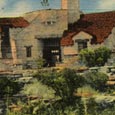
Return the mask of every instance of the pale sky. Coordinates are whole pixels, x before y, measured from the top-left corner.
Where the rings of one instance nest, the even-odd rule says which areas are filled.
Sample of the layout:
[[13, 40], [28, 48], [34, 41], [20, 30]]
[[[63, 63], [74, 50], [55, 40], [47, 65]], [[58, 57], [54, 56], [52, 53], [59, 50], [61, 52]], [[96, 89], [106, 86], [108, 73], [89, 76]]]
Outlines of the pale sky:
[[[47, 9], [60, 8], [61, 4], [60, 6], [60, 0], [49, 0], [50, 3], [49, 6], [42, 6], [41, 3], [42, 0], [0, 0], [0, 17], [18, 16], [19, 16], [27, 12], [28, 12], [41, 9]], [[115, 0], [80, 0], [80, 10], [84, 12], [85, 13], [98, 12], [105, 11], [109, 11], [114, 10], [115, 12]]]

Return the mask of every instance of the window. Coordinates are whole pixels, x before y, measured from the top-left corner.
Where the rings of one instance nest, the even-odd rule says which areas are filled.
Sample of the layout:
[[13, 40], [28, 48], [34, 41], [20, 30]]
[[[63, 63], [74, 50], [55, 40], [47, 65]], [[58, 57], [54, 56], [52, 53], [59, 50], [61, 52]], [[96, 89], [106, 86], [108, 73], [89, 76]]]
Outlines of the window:
[[47, 21], [43, 22], [45, 25], [52, 25], [56, 23], [56, 21]]
[[51, 21], [47, 21], [47, 25], [51, 25], [53, 23]]
[[26, 57], [31, 57], [32, 55], [32, 54], [31, 50], [32, 46], [26, 46]]
[[85, 48], [87, 48], [87, 42], [85, 41], [79, 41], [78, 44], [78, 51], [80, 51]]

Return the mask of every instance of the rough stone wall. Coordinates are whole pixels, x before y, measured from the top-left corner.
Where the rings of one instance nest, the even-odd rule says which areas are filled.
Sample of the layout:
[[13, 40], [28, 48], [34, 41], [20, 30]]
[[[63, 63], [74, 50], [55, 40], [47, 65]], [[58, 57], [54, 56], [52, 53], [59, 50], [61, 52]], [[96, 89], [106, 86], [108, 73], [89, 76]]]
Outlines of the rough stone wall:
[[[28, 32], [26, 27], [25, 29], [24, 29], [18, 33], [17, 34], [13, 34], [11, 35], [11, 39], [14, 39], [15, 40], [16, 48], [16, 54], [19, 62], [20, 61], [25, 62], [23, 61], [28, 60], [29, 60], [37, 57], [38, 53], [37, 51], [39, 50], [37, 49], [38, 43], [37, 45], [38, 40], [36, 38], [35, 40], [35, 35], [34, 35], [31, 33], [33, 32], [28, 30]], [[32, 57], [28, 57], [27, 59], [26, 54], [26, 46], [32, 46]], [[16, 33], [14, 32], [19, 31], [19, 29], [10, 29], [10, 33]]]
[[105, 45], [102, 43], [98, 43], [100, 44], [91, 44], [91, 45], [90, 49], [94, 49], [92, 50], [99, 48], [99, 47], [103, 47]]
[[[35, 34], [42, 38], [47, 37], [51, 37], [55, 36], [53, 37], [59, 36], [61, 37], [63, 33], [63, 31], [67, 29], [67, 11], [65, 10], [39, 10], [41, 11], [36, 11], [36, 13], [35, 12], [29, 13], [24, 16], [25, 19], [30, 21], [30, 17], [35, 17], [30, 23], [32, 24], [30, 25], [33, 32], [34, 30], [35, 32]], [[37, 13], [37, 15], [35, 14]]]
[[110, 49], [111, 49], [113, 53], [112, 54], [111, 58], [114, 58], [115, 60], [115, 26], [112, 30], [111, 34], [107, 37], [109, 38], [106, 38], [105, 42], [104, 40], [104, 45]]
[[80, 10], [79, 5], [79, 0], [68, 0], [68, 5], [67, 3], [68, 7], [68, 23], [71, 23], [69, 24], [76, 22], [80, 17], [80, 13], [79, 8]]
[[[63, 33], [63, 31], [67, 29], [67, 14], [66, 10], [42, 10], [34, 12], [33, 12], [26, 14], [25, 14], [24, 18], [30, 22], [30, 25], [28, 27], [24, 28], [14, 28], [10, 29], [10, 39], [11, 39], [15, 40], [16, 48], [16, 53], [18, 60], [19, 62], [21, 59], [22, 63], [29, 60], [34, 60], [38, 58], [38, 57], [42, 55], [42, 44], [41, 39], [50, 38], [54, 39], [52, 38], [62, 37]], [[26, 46], [31, 46], [32, 50], [32, 57], [26, 57]]]
[[115, 50], [115, 26], [112, 30], [111, 34], [107, 37], [109, 38], [106, 38], [105, 42], [104, 40], [104, 45], [111, 49], [111, 50]]

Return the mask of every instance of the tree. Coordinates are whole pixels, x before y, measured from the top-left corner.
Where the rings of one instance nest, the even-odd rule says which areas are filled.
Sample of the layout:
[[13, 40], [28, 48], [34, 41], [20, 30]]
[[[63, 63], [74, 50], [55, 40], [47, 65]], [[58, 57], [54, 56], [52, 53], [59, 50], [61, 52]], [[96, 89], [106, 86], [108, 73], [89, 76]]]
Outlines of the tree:
[[49, 71], [45, 72], [38, 72], [38, 74], [33, 77], [35, 77], [44, 84], [50, 86], [48, 87], [52, 87], [55, 91], [55, 93], [58, 97], [59, 96], [64, 100], [69, 99], [67, 98], [71, 98], [71, 100], [74, 95], [73, 94], [75, 90], [76, 88], [77, 90], [77, 88], [82, 86], [84, 82], [83, 77], [82, 77], [79, 75], [77, 75], [75, 70], [72, 70], [67, 68], [59, 72], [54, 71], [50, 72]]
[[95, 64], [95, 55], [94, 50], [83, 49], [82, 51], [81, 49], [80, 56], [81, 61], [83, 61], [86, 65], [90, 66], [94, 66]]
[[[75, 95], [74, 96], [75, 90], [76, 90], [84, 84], [84, 78], [79, 75], [77, 75], [75, 70], [69, 69], [67, 68], [58, 72], [54, 70], [50, 71], [40, 71], [33, 77], [35, 77], [41, 82], [49, 87], [51, 87], [55, 92], [56, 97], [59, 97], [59, 99], [53, 103], [53, 109], [54, 107], [56, 111], [61, 111], [64, 115], [65, 110], [67, 110], [67, 108], [72, 107], [75, 111], [75, 108], [78, 109], [80, 105], [81, 101], [81, 97], [79, 97]], [[81, 112], [81, 111], [82, 110], [78, 111]]]
[[106, 47], [101, 47], [99, 48], [94, 50], [95, 54], [95, 60], [97, 65], [103, 65], [107, 62], [108, 58], [110, 58], [111, 51], [109, 51], [111, 50]]
[[[75, 90], [80, 87], [84, 84], [83, 81], [84, 78], [79, 75], [77, 75], [75, 70], [67, 69], [66, 67], [66, 69], [59, 71], [57, 71], [53, 69], [46, 69], [38, 70], [38, 72], [35, 76], [34, 74], [34, 78], [37, 78], [38, 81], [35, 81], [29, 84], [25, 85], [23, 92], [23, 93], [28, 95], [29, 94], [35, 95], [42, 98], [37, 100], [35, 103], [35, 101], [31, 101], [32, 103], [26, 104], [25, 105], [22, 110], [22, 113], [27, 114], [36, 115], [40, 114], [47, 115], [61, 115], [75, 114], [80, 113], [78, 114], [82, 115], [83, 111], [82, 109], [83, 105], [81, 102], [81, 97], [78, 97], [74, 95]], [[50, 96], [47, 96], [48, 95]]]
[[47, 0], [42, 0], [41, 2], [42, 6], [48, 6], [49, 5], [49, 1]]
[[11, 96], [11, 95], [15, 94], [20, 91], [21, 88], [19, 83], [6, 77], [2, 77], [1, 79], [0, 77], [0, 96], [3, 97], [7, 95]]

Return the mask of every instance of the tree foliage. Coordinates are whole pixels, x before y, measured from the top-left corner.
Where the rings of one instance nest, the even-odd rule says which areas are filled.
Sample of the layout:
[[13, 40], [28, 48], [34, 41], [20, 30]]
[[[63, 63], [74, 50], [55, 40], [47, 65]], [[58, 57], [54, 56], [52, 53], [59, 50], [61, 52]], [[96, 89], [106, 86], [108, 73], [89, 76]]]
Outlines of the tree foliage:
[[82, 62], [83, 62], [87, 65], [90, 66], [94, 66], [95, 64], [95, 54], [93, 50], [83, 49], [85, 50], [81, 50], [80, 54], [80, 58]]
[[98, 72], [90, 72], [84, 75], [85, 81], [85, 83], [89, 85], [93, 88], [100, 91], [104, 91], [106, 89], [106, 85], [108, 78], [108, 76], [106, 74]]
[[[64, 70], [58, 72], [54, 70], [47, 70], [41, 69], [43, 70], [38, 70], [38, 72], [35, 76], [34, 74], [34, 78], [37, 78], [38, 81], [36, 82], [32, 82], [35, 84], [29, 84], [24, 87], [24, 91], [27, 95], [29, 94], [42, 95], [43, 98], [44, 96], [44, 100], [39, 99], [41, 100], [36, 101], [35, 103], [31, 103], [28, 105], [26, 104], [23, 109], [22, 112], [26, 114], [37, 115], [66, 115], [71, 114], [69, 115], [80, 113], [77, 115], [82, 115], [84, 114], [83, 110], [82, 106], [83, 107], [81, 100], [81, 98], [74, 95], [74, 91], [78, 88], [82, 86], [84, 82], [83, 81], [84, 78], [79, 75], [77, 75], [75, 70], [68, 69], [64, 69]], [[52, 102], [52, 99], [48, 99], [46, 95], [49, 94], [53, 95], [52, 94], [52, 91], [49, 89], [53, 89], [53, 91], [55, 95]], [[43, 101], [46, 100], [48, 100], [45, 102]], [[42, 90], [43, 87], [43, 92]]]
[[111, 51], [109, 51], [111, 50], [105, 47], [101, 47], [94, 50], [88, 49], [83, 49], [80, 53], [80, 57], [81, 61], [83, 61], [86, 65], [90, 67], [95, 66], [101, 66], [105, 64], [107, 62], [108, 58], [110, 58]]
[[[23, 113], [23, 115], [86, 115], [84, 114], [90, 115], [94, 115], [99, 114], [103, 111], [98, 111], [101, 105], [100, 105], [92, 98], [93, 99], [87, 97], [86, 101], [84, 102], [82, 97], [78, 95], [75, 95], [77, 90], [77, 94], [82, 92], [85, 93], [95, 94], [100, 93], [96, 90], [103, 91], [104, 91], [106, 87], [106, 81], [108, 80], [108, 76], [102, 73], [95, 73], [93, 72], [84, 74], [84, 76], [79, 76], [81, 75], [77, 74], [75, 70], [66, 68], [60, 71], [54, 70], [56, 69], [38, 69], [38, 73], [34, 76], [34, 78], [38, 79], [30, 83], [25, 85], [23, 89], [23, 93], [29, 95], [38, 96], [38, 98], [34, 100], [30, 100], [30, 98], [18, 105], [22, 107], [21, 113]], [[17, 115], [22, 115], [17, 112], [16, 114]]]
[[95, 50], [94, 49], [95, 55], [95, 60], [98, 65], [103, 65], [107, 62], [108, 58], [110, 58], [111, 51], [109, 51], [111, 50], [106, 47], [101, 47], [99, 48]]
[[35, 78], [30, 84], [26, 84], [21, 92], [23, 94], [25, 94], [29, 96], [34, 96], [32, 95], [37, 96], [42, 99], [51, 99], [55, 97], [54, 94], [55, 93], [53, 89], [48, 87], [49, 86], [44, 85], [36, 80]]
[[48, 6], [49, 4], [49, 0], [42, 0], [41, 2], [42, 6]]
[[59, 72], [52, 71], [42, 72], [38, 72], [38, 74], [33, 77], [35, 77], [44, 84], [50, 86], [48, 87], [52, 87], [55, 91], [55, 93], [58, 97], [59, 96], [64, 100], [68, 99], [66, 98], [70, 98], [72, 99], [75, 88], [76, 90], [77, 88], [82, 86], [84, 81], [82, 77], [81, 76], [76, 74], [75, 70], [67, 69], [67, 68]]
[[2, 77], [1, 79], [0, 77], [0, 96], [3, 97], [6, 95], [11, 95], [16, 94], [19, 90], [20, 92], [20, 88], [21, 88], [18, 82], [17, 82], [6, 77]]

